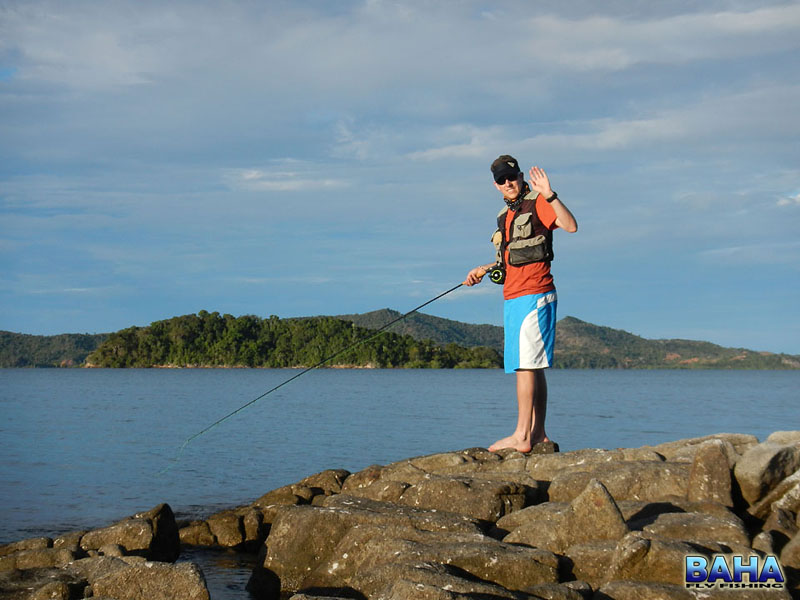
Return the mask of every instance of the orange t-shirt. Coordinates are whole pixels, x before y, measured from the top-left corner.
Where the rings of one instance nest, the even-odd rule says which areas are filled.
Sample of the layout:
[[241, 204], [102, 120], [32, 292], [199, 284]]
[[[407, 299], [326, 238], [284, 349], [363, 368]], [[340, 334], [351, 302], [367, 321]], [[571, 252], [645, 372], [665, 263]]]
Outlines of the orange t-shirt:
[[[517, 266], [509, 265], [508, 252], [506, 248], [505, 253], [506, 277], [503, 288], [504, 299], [511, 299], [530, 294], [544, 293], [555, 289], [549, 262], [540, 262]], [[555, 212], [552, 207], [540, 193], [535, 205], [537, 215], [544, 226], [551, 230], [557, 229]], [[505, 225], [505, 238], [510, 239], [509, 232], [514, 217], [518, 214], [509, 210], [506, 214]]]

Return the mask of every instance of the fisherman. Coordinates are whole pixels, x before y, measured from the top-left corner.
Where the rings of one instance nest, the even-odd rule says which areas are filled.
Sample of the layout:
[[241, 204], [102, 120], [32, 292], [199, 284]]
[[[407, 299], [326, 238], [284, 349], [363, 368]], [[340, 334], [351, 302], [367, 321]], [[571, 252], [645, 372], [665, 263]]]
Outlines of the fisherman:
[[470, 270], [464, 284], [470, 286], [479, 283], [488, 271], [493, 282], [503, 282], [504, 308], [504, 364], [506, 373], [516, 373], [518, 419], [514, 434], [495, 442], [489, 448], [492, 452], [511, 447], [521, 452], [530, 452], [534, 444], [551, 441], [545, 431], [547, 400], [547, 387], [544, 369], [552, 366], [555, 335], [557, 298], [550, 266], [553, 257], [552, 233], [557, 227], [574, 234], [577, 230], [577, 220], [554, 191], [544, 170], [535, 165], [529, 171], [529, 182], [525, 181], [517, 160], [510, 155], [501, 155], [491, 165], [495, 186], [502, 195], [506, 205], [498, 216], [498, 228], [492, 238], [497, 254], [497, 261]]

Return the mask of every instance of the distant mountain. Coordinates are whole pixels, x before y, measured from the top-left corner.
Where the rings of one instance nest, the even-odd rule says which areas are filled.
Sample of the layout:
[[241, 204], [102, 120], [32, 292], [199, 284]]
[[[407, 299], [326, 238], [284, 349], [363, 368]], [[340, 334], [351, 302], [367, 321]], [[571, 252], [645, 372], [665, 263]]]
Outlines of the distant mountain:
[[80, 366], [85, 360], [87, 355], [94, 350], [109, 337], [109, 334], [62, 334], [51, 336], [32, 335], [0, 331], [0, 368], [19, 367], [63, 367]]
[[[649, 340], [624, 331], [596, 325], [568, 316], [558, 322], [555, 364], [560, 368], [614, 368], [667, 369], [677, 368], [750, 369], [800, 369], [800, 356], [755, 351], [737, 348], [727, 348], [707, 342], [675, 339], [669, 340]], [[389, 331], [410, 335], [418, 339], [429, 339], [442, 344], [454, 342], [466, 347], [487, 346], [503, 353], [503, 328], [495, 325], [473, 325], [415, 312], [404, 320], [390, 327]], [[358, 315], [340, 315], [335, 318], [353, 321], [357, 326], [378, 329], [402, 314], [389, 308]]]

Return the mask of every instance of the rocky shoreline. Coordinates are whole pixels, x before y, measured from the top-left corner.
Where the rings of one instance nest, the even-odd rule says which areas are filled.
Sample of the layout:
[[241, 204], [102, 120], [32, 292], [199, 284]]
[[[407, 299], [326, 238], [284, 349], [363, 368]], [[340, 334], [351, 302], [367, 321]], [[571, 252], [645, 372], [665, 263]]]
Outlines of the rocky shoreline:
[[[396, 600], [539, 599], [553, 600], [778, 599], [800, 598], [800, 431], [772, 433], [763, 443], [748, 434], [720, 434], [641, 448], [554, 453], [552, 444], [538, 444], [530, 455], [507, 450], [496, 454], [478, 448], [419, 457], [359, 471], [327, 470], [268, 493], [247, 505], [223, 511], [201, 520], [180, 523], [165, 503], [102, 529], [24, 540], [0, 547], [0, 599], [206, 600], [210, 596], [200, 567], [180, 560], [181, 547], [221, 547], [259, 555], [247, 588], [255, 598], [307, 600], [341, 598]], [[726, 570], [736, 567], [735, 557], [761, 574], [761, 582], [745, 589], [725, 581]], [[687, 586], [687, 557], [706, 557], [709, 581]], [[778, 569], [763, 575], [771, 559]]]

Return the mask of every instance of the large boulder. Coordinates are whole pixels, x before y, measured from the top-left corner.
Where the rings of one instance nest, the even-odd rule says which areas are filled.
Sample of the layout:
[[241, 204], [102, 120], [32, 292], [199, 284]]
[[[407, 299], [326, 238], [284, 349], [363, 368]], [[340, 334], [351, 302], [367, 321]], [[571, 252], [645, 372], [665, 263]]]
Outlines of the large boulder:
[[602, 465], [616, 464], [622, 462], [632, 461], [663, 462], [664, 458], [656, 452], [646, 448], [642, 449], [621, 449], [612, 450], [598, 449], [585, 449], [562, 453], [530, 456], [527, 461], [526, 468], [529, 474], [537, 480], [546, 481], [552, 481], [560, 472], [590, 472]]
[[734, 472], [743, 497], [749, 505], [754, 505], [765, 496], [782, 481], [800, 468], [800, 445], [788, 445], [766, 442], [751, 448], [737, 461]]
[[685, 556], [698, 553], [698, 548], [685, 542], [644, 536], [641, 532], [632, 532], [618, 542], [606, 578], [606, 582], [618, 580], [664, 583], [683, 585], [685, 581]]
[[727, 448], [729, 444], [735, 454], [731, 456], [733, 462], [751, 448], [759, 443], [755, 435], [745, 434], [720, 433], [701, 437], [684, 439], [668, 442], [652, 447], [647, 447], [661, 455], [668, 461], [683, 462], [693, 462], [696, 454], [702, 445], [712, 440], [722, 440]]
[[643, 532], [649, 537], [660, 537], [702, 545], [707, 543], [722, 544], [732, 548], [742, 548], [746, 549], [750, 547], [750, 539], [742, 521], [732, 513], [728, 518], [699, 513], [666, 513], [658, 516], [653, 523], [644, 527]]
[[484, 537], [478, 520], [449, 513], [442, 513], [341, 495], [328, 498], [325, 506], [287, 506], [280, 509], [270, 531], [263, 567], [255, 570], [249, 589], [268, 588], [278, 582], [282, 591], [297, 591], [307, 576], [321, 564], [331, 559], [335, 548], [350, 529], [357, 526], [372, 526], [382, 528], [387, 537], [402, 537], [408, 535], [408, 531], [439, 532], [457, 533], [478, 540]]
[[69, 550], [52, 548], [41, 548], [43, 549], [23, 550], [0, 558], [0, 571], [22, 570], [63, 566], [71, 562], [75, 559], [75, 553]]
[[379, 590], [376, 594], [369, 596], [383, 600], [474, 600], [480, 598], [495, 600], [541, 600], [542, 596], [535, 596], [520, 592], [510, 591], [500, 586], [478, 580], [465, 578], [459, 570], [452, 567], [435, 563], [420, 562], [413, 564], [389, 564], [376, 569], [371, 575], [380, 585], [374, 586]]
[[147, 562], [143, 564], [130, 565], [93, 581], [91, 585], [94, 596], [105, 596], [119, 600], [209, 600], [210, 596], [201, 570], [193, 563], [172, 564], [155, 562]]
[[695, 592], [677, 584], [644, 582], [636, 581], [614, 581], [602, 585], [594, 595], [592, 600], [699, 600]]
[[134, 515], [110, 526], [89, 532], [82, 536], [80, 546], [84, 551], [97, 550], [111, 544], [120, 546], [128, 554], [140, 555], [150, 560], [171, 562], [177, 560], [180, 553], [180, 539], [174, 515], [168, 504], [161, 504], [148, 511]]
[[773, 489], [757, 502], [748, 509], [748, 513], [759, 519], [765, 519], [773, 510], [780, 509], [796, 513], [800, 513], [800, 469], [799, 469], [776, 485]]
[[526, 500], [533, 492], [527, 486], [513, 482], [453, 476], [428, 475], [421, 480], [405, 489], [397, 500], [399, 504], [432, 510], [453, 512], [488, 521], [494, 522], [505, 515], [523, 508], [526, 504]]
[[538, 584], [558, 582], [558, 558], [550, 552], [506, 544], [490, 538], [478, 538], [457, 533], [435, 532], [397, 528], [389, 535], [383, 528], [363, 525], [349, 529], [326, 561], [320, 564], [300, 585], [301, 589], [332, 589], [349, 588], [368, 596], [377, 591], [371, 575], [378, 567], [389, 564], [412, 564], [419, 561], [449, 565], [481, 580], [519, 591]]
[[686, 498], [689, 483], [690, 465], [682, 463], [653, 461], [626, 461], [613, 463], [600, 463], [592, 465], [590, 469], [585, 466], [580, 468], [587, 470], [573, 470], [563, 471], [554, 477], [548, 490], [550, 501], [570, 501], [583, 491], [591, 479], [598, 479], [616, 500], [635, 500], [652, 502], [677, 497]]
[[562, 553], [571, 546], [594, 541], [621, 539], [629, 530], [621, 513], [613, 498], [603, 484], [596, 480], [591, 480], [582, 492], [567, 506], [558, 512], [547, 513], [543, 508], [535, 512], [529, 509], [527, 514], [534, 518], [523, 522], [503, 539], [509, 543], [525, 544], [530, 546], [547, 549], [553, 552]]
[[342, 492], [342, 487], [345, 481], [350, 475], [349, 471], [342, 469], [330, 469], [315, 474], [305, 478], [296, 483], [273, 490], [263, 495], [251, 504], [256, 507], [264, 507], [274, 505], [308, 504], [313, 502], [314, 498], [318, 496], [328, 496]]
[[732, 485], [732, 469], [733, 465], [732, 446], [729, 442], [719, 439], [713, 439], [699, 445], [695, 454], [689, 477], [688, 492], [688, 499], [692, 501], [708, 501], [717, 502], [727, 506], [733, 506]]
[[30, 538], [3, 545], [0, 545], [0, 557], [7, 556], [21, 551], [38, 550], [49, 548], [53, 546], [53, 540], [48, 537], [39, 537], [35, 538]]

